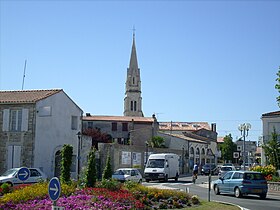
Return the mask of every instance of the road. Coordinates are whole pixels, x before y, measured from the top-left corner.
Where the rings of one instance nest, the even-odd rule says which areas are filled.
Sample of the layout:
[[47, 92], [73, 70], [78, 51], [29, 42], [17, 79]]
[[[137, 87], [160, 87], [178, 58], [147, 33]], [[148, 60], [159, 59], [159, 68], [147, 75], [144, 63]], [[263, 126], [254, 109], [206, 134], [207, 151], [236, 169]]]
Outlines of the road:
[[[143, 182], [143, 185], [161, 188], [180, 190], [187, 191], [192, 194], [197, 194], [202, 200], [208, 200], [210, 194], [210, 201], [217, 201], [231, 203], [235, 204], [242, 207], [247, 210], [262, 210], [266, 209], [273, 210], [280, 210], [280, 194], [276, 195], [277, 194], [269, 194], [265, 200], [261, 200], [258, 196], [245, 196], [241, 198], [237, 198], [232, 195], [215, 195], [212, 188], [209, 195], [208, 180], [208, 176], [199, 176], [195, 185], [191, 183], [191, 177], [182, 177], [176, 182], [170, 179], [169, 182], [148, 182], [150, 183]], [[217, 176], [211, 176], [212, 180], [217, 179]]]

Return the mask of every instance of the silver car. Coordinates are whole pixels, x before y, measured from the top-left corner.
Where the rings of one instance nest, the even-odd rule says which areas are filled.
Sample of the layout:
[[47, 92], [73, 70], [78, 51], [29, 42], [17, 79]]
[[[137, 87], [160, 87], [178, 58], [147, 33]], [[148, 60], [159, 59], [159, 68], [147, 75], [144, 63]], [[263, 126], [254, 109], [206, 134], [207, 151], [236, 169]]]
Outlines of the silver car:
[[118, 169], [113, 173], [112, 178], [122, 182], [130, 180], [130, 181], [134, 181], [138, 183], [141, 183], [142, 181], [142, 176], [138, 169], [132, 168], [122, 168]]
[[218, 176], [221, 177], [225, 175], [228, 171], [232, 171], [236, 170], [234, 166], [222, 166], [219, 170]]
[[0, 185], [4, 184], [2, 183], [7, 183], [11, 185], [12, 186], [22, 184], [31, 184], [36, 183], [41, 181], [45, 181], [47, 178], [47, 176], [38, 168], [29, 168], [30, 174], [29, 178], [27, 180], [23, 181], [21, 181], [18, 177], [18, 173], [21, 168], [12, 168], [3, 173], [0, 177]]

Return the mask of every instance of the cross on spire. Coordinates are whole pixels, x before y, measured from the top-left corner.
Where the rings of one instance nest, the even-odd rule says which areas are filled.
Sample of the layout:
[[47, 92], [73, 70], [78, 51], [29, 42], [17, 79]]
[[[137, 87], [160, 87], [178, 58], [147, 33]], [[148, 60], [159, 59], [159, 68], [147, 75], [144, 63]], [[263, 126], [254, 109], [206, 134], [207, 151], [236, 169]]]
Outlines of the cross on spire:
[[133, 39], [135, 36], [135, 32], [136, 30], [134, 24], [133, 26], [133, 30], [132, 28], [133, 32]]

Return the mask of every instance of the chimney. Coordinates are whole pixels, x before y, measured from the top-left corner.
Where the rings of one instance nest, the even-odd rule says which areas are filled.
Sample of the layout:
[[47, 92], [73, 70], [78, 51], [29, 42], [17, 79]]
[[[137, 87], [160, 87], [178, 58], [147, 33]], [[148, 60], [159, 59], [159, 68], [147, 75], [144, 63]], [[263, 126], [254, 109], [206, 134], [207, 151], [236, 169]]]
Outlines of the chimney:
[[211, 131], [216, 132], [216, 123], [211, 123]]

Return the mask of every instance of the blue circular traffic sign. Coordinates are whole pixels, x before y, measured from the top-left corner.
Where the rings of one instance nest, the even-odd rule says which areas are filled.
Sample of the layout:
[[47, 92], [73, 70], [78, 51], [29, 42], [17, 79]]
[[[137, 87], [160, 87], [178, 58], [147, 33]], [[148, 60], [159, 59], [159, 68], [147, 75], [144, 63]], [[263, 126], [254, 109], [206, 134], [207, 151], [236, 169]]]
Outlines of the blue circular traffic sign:
[[30, 176], [30, 170], [28, 168], [24, 167], [23, 167], [19, 169], [18, 174], [18, 179], [22, 181], [23, 181], [27, 180]]
[[54, 201], [58, 200], [59, 197], [61, 192], [61, 188], [59, 179], [57, 177], [53, 177], [50, 181], [48, 186], [48, 190], [49, 196], [52, 201]]

